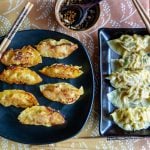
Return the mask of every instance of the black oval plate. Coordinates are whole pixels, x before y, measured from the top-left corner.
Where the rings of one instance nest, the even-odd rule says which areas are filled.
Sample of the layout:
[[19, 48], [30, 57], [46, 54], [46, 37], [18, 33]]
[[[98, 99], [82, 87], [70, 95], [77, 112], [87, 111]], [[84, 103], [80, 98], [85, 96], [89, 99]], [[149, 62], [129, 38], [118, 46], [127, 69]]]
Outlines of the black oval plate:
[[[60, 111], [64, 116], [66, 120], [66, 124], [61, 126], [47, 127], [42, 126], [38, 126], [22, 125], [16, 118], [23, 109], [12, 107], [4, 107], [0, 104], [0, 136], [22, 143], [31, 144], [48, 144], [64, 140], [72, 137], [80, 131], [84, 125], [90, 113], [92, 106], [94, 98], [94, 77], [93, 72], [92, 65], [87, 52], [84, 46], [76, 39], [61, 33], [45, 30], [29, 30], [25, 31], [18, 32], [12, 41], [8, 49], [11, 48], [17, 49], [22, 47], [26, 45], [37, 45], [40, 41], [45, 39], [50, 38], [58, 40], [63, 38], [71, 41], [78, 44], [79, 48], [68, 57], [64, 59], [60, 60], [59, 59], [43, 58], [43, 63], [31, 68], [31, 69], [35, 71], [43, 78], [43, 82], [39, 84], [33, 86], [21, 85], [17, 85], [15, 84], [11, 85], [0, 81], [0, 91], [7, 89], [22, 89], [32, 93], [35, 95], [41, 105], [48, 106]], [[43, 97], [39, 90], [39, 85], [49, 83], [56, 83], [58, 82], [66, 82], [70, 83], [78, 88], [83, 85], [85, 92], [76, 103], [69, 105], [65, 105], [55, 102], [50, 101]], [[39, 73], [38, 70], [45, 66], [53, 64], [54, 63], [60, 63], [76, 65], [82, 66], [82, 70], [85, 71], [83, 75], [75, 79], [64, 80], [60, 79], [52, 78], [47, 77]], [[6, 67], [0, 63], [0, 73]], [[2, 42], [2, 37], [1, 40]]]

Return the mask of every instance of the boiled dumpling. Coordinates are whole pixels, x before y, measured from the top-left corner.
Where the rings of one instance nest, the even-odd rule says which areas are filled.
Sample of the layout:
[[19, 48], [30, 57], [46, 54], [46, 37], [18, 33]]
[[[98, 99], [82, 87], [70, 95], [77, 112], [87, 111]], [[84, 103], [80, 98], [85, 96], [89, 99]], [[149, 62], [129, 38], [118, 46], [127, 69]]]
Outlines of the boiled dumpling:
[[146, 70], [142, 69], [144, 70], [123, 70], [115, 72], [114, 72], [108, 77], [106, 78], [109, 79], [111, 84], [112, 84], [113, 87], [118, 88], [127, 88], [133, 86], [146, 86], [150, 85], [150, 71]]
[[120, 38], [116, 39], [110, 40], [108, 43], [111, 49], [118, 53], [119, 54], [123, 56], [128, 55], [131, 53], [141, 51], [150, 52], [150, 37], [149, 35], [145, 35], [143, 36], [134, 34], [133, 36], [129, 35], [122, 35]]
[[138, 69], [149, 68], [150, 66], [150, 57], [144, 52], [137, 52], [139, 53], [134, 53], [121, 59], [116, 60], [116, 63], [119, 63], [119, 66], [123, 68], [134, 69]]
[[111, 92], [107, 94], [108, 98], [109, 101], [115, 106], [119, 108], [136, 107], [144, 106], [145, 107], [149, 107], [150, 105], [150, 87], [131, 87], [127, 89], [118, 89]]
[[115, 110], [111, 115], [115, 123], [121, 128], [127, 131], [133, 131], [137, 130], [146, 129], [150, 126], [150, 107], [138, 107], [134, 108], [124, 108]]

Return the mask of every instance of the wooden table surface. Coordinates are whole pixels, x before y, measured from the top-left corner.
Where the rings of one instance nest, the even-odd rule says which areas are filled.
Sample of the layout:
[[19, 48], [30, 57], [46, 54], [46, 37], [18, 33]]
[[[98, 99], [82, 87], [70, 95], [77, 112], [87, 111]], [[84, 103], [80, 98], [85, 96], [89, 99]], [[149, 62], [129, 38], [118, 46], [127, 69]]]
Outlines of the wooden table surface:
[[[55, 6], [56, 0], [30, 0], [34, 5], [34, 7], [29, 15], [25, 20], [20, 29], [20, 30], [31, 29], [45, 29], [52, 30], [68, 34], [80, 40], [87, 48], [93, 62], [95, 72], [96, 76], [96, 83], [98, 83], [99, 76], [98, 71], [98, 62], [99, 58], [98, 51], [98, 43], [97, 30], [102, 27], [119, 28], [125, 27], [128, 28], [140, 28], [145, 27], [132, 2], [132, 0], [103, 0], [100, 4], [101, 11], [99, 20], [95, 26], [90, 30], [86, 32], [71, 32], [66, 30], [59, 26], [55, 18], [54, 10]], [[87, 123], [82, 131], [75, 137], [66, 141], [53, 144], [37, 146], [35, 145], [27, 145], [18, 143], [5, 139], [1, 137], [0, 140], [0, 149], [5, 150], [9, 150], [7, 149], [14, 150], [18, 149], [21, 150], [27, 150], [31, 149], [36, 150], [46, 150], [44, 149], [51, 150], [68, 150], [72, 149], [79, 150], [84, 150], [86, 149], [93, 150], [97, 149], [102, 150], [112, 149], [113, 150], [130, 150], [128, 149], [135, 150], [146, 150], [150, 149], [150, 138], [107, 138], [103, 138], [99, 136], [98, 127], [98, 106], [99, 100], [97, 96], [96, 96], [92, 112]], [[8, 31], [17, 17], [22, 8], [26, 4], [27, 0], [0, 0], [0, 36], [5, 35]], [[140, 0], [142, 4], [149, 15], [150, 7], [150, 0]], [[95, 94], [98, 95], [98, 89]]]

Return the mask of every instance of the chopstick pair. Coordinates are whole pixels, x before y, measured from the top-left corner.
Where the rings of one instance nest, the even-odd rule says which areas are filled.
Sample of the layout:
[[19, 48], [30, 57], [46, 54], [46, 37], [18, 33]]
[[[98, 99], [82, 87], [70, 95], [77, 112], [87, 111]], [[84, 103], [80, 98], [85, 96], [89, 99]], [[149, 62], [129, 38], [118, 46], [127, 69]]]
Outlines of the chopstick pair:
[[29, 2], [28, 2], [23, 9], [21, 13], [16, 20], [14, 24], [8, 33], [6, 37], [5, 37], [0, 45], [0, 57], [1, 59], [2, 55], [5, 51], [11, 42], [11, 41], [15, 35], [22, 23], [31, 10], [33, 6], [33, 4]]
[[139, 14], [141, 17], [141, 18], [143, 21], [149, 33], [150, 33], [150, 18], [147, 13], [146, 13], [144, 8], [140, 2], [138, 1], [140, 0], [132, 0], [136, 8], [139, 13]]

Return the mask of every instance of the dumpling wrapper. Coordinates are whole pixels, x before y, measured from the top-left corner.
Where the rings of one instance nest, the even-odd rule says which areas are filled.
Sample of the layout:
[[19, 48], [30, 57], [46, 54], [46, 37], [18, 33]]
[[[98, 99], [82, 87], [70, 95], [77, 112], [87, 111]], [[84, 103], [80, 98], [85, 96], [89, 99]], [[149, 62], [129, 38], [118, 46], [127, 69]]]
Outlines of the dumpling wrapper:
[[41, 82], [42, 80], [42, 79], [36, 72], [29, 69], [30, 68], [25, 68], [17, 66], [12, 66], [2, 72], [0, 75], [0, 80], [10, 84], [16, 83], [14, 84], [22, 84], [33, 85]]
[[39, 105], [38, 101], [37, 100], [34, 95], [30, 93], [23, 90], [19, 90], [15, 89], [13, 90], [5, 90], [1, 92], [0, 93], [0, 104], [1, 104], [6, 107], [11, 106], [19, 107], [24, 108], [30, 107], [35, 105]]
[[61, 39], [58, 41], [57, 41], [53, 39], [49, 39], [42, 41], [37, 45], [36, 46], [37, 49], [43, 57], [47, 57], [59, 59], [62, 59], [67, 57], [78, 48], [78, 45], [71, 42], [65, 39]]
[[29, 108], [27, 108], [21, 112], [19, 116], [18, 115], [18, 119], [22, 124], [31, 125], [40, 125], [44, 126], [49, 127], [56, 125], [61, 125], [65, 123], [65, 119], [64, 118], [60, 113], [49, 107], [43, 106], [33, 106]]
[[150, 87], [130, 87], [132, 88], [124, 89], [118, 89], [111, 92], [107, 94], [108, 100], [115, 106], [119, 108], [137, 107], [149, 107], [150, 105]]
[[138, 107], [134, 108], [124, 108], [115, 110], [111, 115], [115, 123], [121, 128], [127, 131], [134, 131], [143, 129], [147, 129], [150, 125], [150, 107]]
[[120, 38], [116, 39], [115, 39], [108, 41], [108, 43], [111, 49], [113, 50], [120, 55], [125, 56], [130, 54], [131, 53], [142, 51], [148, 52], [149, 54], [150, 50], [150, 37], [149, 35], [145, 35], [143, 36], [134, 34], [133, 36], [129, 35], [122, 35]]
[[144, 69], [142, 70], [122, 70], [115, 72], [114, 72], [108, 77], [105, 79], [109, 79], [111, 84], [112, 84], [113, 87], [118, 88], [127, 88], [133, 86], [146, 86], [150, 85], [150, 71]]
[[30, 46], [25, 46], [21, 49], [13, 50], [13, 49], [6, 51], [3, 55], [1, 59], [1, 61], [4, 65], [8, 66], [13, 65], [17, 65], [17, 66], [19, 65], [25, 67], [31, 67], [36, 65], [40, 63], [42, 63], [42, 59], [39, 52], [37, 50]]
[[48, 84], [40, 85], [40, 90], [41, 92], [47, 99], [58, 102], [65, 104], [71, 104], [77, 101], [80, 97], [80, 96], [84, 94], [84, 91], [82, 85], [79, 89], [75, 87], [68, 83], [60, 82], [62, 83]]
[[50, 77], [65, 79], [77, 78], [78, 77], [82, 74], [84, 74], [82, 73], [84, 72], [79, 69], [82, 67], [69, 65], [59, 64], [52, 64], [54, 65], [44, 67], [42, 70], [39, 71], [45, 75], [49, 76]]
[[140, 52], [138, 53], [132, 53], [132, 54], [121, 59], [116, 59], [111, 62], [114, 63], [110, 65], [114, 66], [113, 69], [114, 67], [116, 68], [112, 70], [118, 70], [123, 68], [135, 70], [136, 69], [150, 68], [150, 56], [149, 56], [144, 52]]

